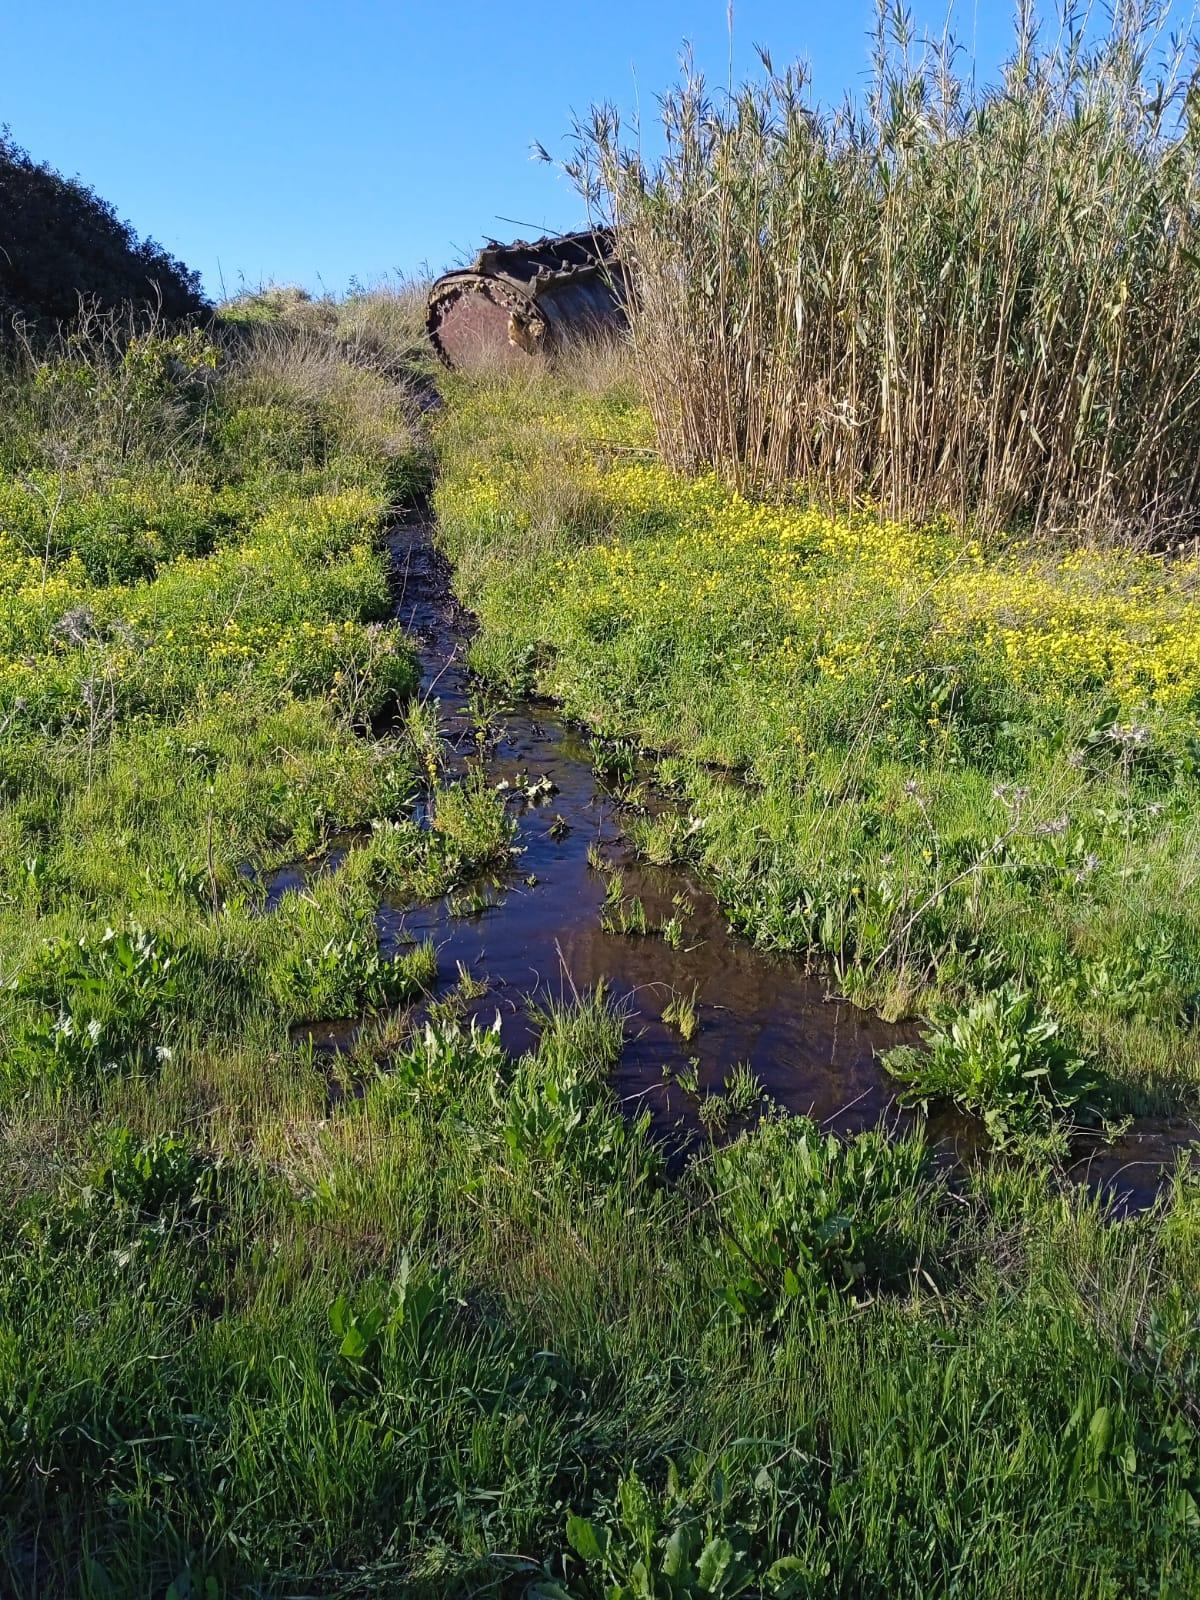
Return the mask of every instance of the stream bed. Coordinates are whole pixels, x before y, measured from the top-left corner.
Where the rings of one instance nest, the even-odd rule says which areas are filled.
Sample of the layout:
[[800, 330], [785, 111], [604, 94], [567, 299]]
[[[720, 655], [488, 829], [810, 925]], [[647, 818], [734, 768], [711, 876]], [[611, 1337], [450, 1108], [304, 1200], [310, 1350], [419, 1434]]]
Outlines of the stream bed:
[[[709, 888], [684, 868], [653, 868], [638, 859], [623, 835], [627, 803], [598, 777], [586, 736], [547, 702], [519, 698], [479, 713], [480, 690], [466, 663], [472, 621], [452, 595], [449, 566], [434, 546], [428, 521], [417, 517], [397, 525], [390, 537], [398, 618], [420, 657], [421, 695], [436, 704], [452, 767], [478, 762], [492, 785], [508, 785], [516, 828], [512, 866], [465, 897], [461, 891], [425, 905], [384, 899], [379, 914], [380, 942], [389, 950], [413, 940], [431, 940], [438, 951], [437, 993], [451, 989], [464, 969], [487, 988], [466, 1010], [488, 1024], [499, 1014], [502, 1043], [515, 1053], [536, 1042], [538, 1007], [601, 984], [626, 1014], [625, 1045], [611, 1081], [629, 1111], [649, 1110], [655, 1136], [677, 1147], [701, 1130], [705, 1112], [720, 1111], [726, 1133], [745, 1120], [705, 1100], [722, 1092], [735, 1068], [748, 1065], [769, 1100], [844, 1134], [885, 1121], [899, 1127], [911, 1121], [877, 1053], [920, 1037], [913, 1023], [892, 1023], [830, 995], [824, 979], [793, 959], [760, 950], [731, 931]], [[1150, 1205], [1180, 1151], [1200, 1135], [1194, 1123], [1146, 1119], [1113, 1144], [1082, 1148], [1072, 1173], [1110, 1198], [1120, 1214]], [[611, 931], [604, 925], [608, 872], [595, 870], [596, 852], [620, 874], [626, 904], [636, 896], [652, 929], [684, 908], [675, 944], [659, 935]], [[974, 1121], [947, 1109], [929, 1118], [930, 1137], [949, 1164], [971, 1160], [984, 1141]], [[317, 1047], [344, 1048], [358, 1026], [341, 1022], [307, 1030]], [[694, 998], [696, 1029], [689, 1038], [662, 1015], [679, 997]], [[312, 864], [283, 868], [268, 885], [268, 902], [302, 884]], [[315, 870], [330, 870], [345, 849], [334, 846]]]

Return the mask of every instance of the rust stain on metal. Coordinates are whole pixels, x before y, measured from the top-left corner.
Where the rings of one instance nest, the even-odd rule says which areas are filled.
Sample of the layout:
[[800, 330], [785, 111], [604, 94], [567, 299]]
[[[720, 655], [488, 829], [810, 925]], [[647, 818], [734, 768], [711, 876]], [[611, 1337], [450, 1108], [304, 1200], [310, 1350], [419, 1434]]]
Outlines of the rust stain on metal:
[[586, 231], [503, 245], [490, 240], [469, 267], [446, 273], [434, 283], [428, 299], [427, 325], [431, 341], [442, 360], [450, 367], [519, 366], [531, 356], [552, 352], [573, 340], [624, 325], [625, 276], [615, 255], [613, 235], [607, 229]]

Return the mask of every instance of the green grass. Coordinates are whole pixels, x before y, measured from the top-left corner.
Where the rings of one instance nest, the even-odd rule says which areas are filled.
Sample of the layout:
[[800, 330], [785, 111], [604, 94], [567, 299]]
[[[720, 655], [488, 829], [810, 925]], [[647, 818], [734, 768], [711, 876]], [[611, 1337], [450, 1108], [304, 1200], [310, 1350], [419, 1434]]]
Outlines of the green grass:
[[[228, 1593], [460, 1593], [485, 1585], [517, 1593], [539, 1573], [593, 1595], [592, 1568], [568, 1558], [567, 1510], [612, 1530], [605, 1557], [626, 1580], [647, 1548], [659, 1593], [666, 1588], [672, 1528], [696, 1525], [760, 1579], [781, 1560], [800, 1593], [1186, 1594], [1196, 1583], [1193, 1290], [1200, 1232], [1195, 1185], [1181, 1184], [1169, 1215], [1113, 1225], [1035, 1176], [979, 1175], [955, 1202], [923, 1169], [920, 1144], [797, 1147], [790, 1125], [774, 1123], [674, 1183], [661, 1180], [643, 1131], [625, 1125], [602, 1083], [618, 1034], [598, 1006], [554, 1016], [537, 1056], [512, 1063], [489, 1035], [443, 1025], [331, 1112], [320, 1071], [302, 1050], [278, 1050], [267, 1074], [253, 1049], [197, 1048], [167, 1064], [154, 1082], [126, 1076], [102, 1089], [87, 1129], [65, 1106], [25, 1115], [5, 1138], [19, 1197], [4, 1221], [5, 1492], [9, 1592], [158, 1593], [184, 1570]], [[631, 1473], [649, 1489], [648, 1532], [616, 1490]]]
[[[412, 692], [413, 661], [390, 623], [380, 534], [391, 500], [420, 483], [425, 453], [390, 382], [302, 328], [293, 351], [272, 323], [266, 347], [236, 340], [191, 379], [149, 346], [150, 392], [99, 352], [73, 377], [12, 374], [0, 445], [6, 583], [0, 589], [0, 1164], [0, 1590], [26, 1597], [726, 1594], [1173, 1597], [1200, 1585], [1200, 1451], [1196, 1438], [1200, 1189], [1185, 1169], [1158, 1211], [1117, 1223], [1038, 1161], [980, 1168], [952, 1186], [919, 1135], [832, 1140], [803, 1120], [769, 1116], [732, 1144], [668, 1173], [643, 1120], [623, 1115], [608, 1084], [624, 1025], [602, 992], [546, 1012], [537, 1048], [517, 1060], [462, 1009], [477, 992], [465, 978], [414, 1032], [405, 1009], [435, 981], [430, 947], [380, 948], [376, 901], [443, 894], [506, 862], [513, 834], [501, 800], [478, 775], [450, 784], [428, 705], [373, 717]], [[763, 724], [730, 716], [730, 676], [674, 667], [662, 651], [626, 680], [618, 633], [558, 631], [536, 584], [595, 534], [596, 496], [531, 448], [519, 395], [506, 394], [487, 420], [461, 395], [443, 433], [446, 507], [465, 476], [485, 484], [498, 446], [555, 499], [536, 525], [446, 519], [466, 592], [481, 608], [480, 662], [510, 681], [551, 681], [596, 721], [598, 758], [628, 782], [638, 735], [693, 716], [710, 755], [719, 737], [767, 760]], [[760, 938], [790, 903], [760, 850], [735, 880], [711, 842], [793, 826], [785, 767], [742, 788], [675, 757], [681, 819], [647, 823], [638, 836], [655, 860], [700, 859]], [[352, 1050], [331, 1061], [304, 1025], [362, 1019]], [[736, 1115], [755, 1109], [759, 1086], [740, 1068], [726, 1087]], [[605, 400], [578, 400], [590, 428], [623, 416]], [[268, 902], [271, 873], [300, 862], [293, 889]], [[687, 820], [702, 795], [716, 832]], [[125, 432], [132, 383], [141, 420]]]
[[997, 1046], [996, 1069], [957, 1096], [975, 1112], [1004, 1111], [1000, 1057], [1015, 1047], [1014, 1077], [1038, 1066], [1020, 1061], [1022, 1030], [1048, 1027], [1090, 1074], [1092, 1111], [1171, 1110], [1194, 1103], [1200, 1065], [1193, 1015], [1200, 988], [1200, 905], [1194, 889], [1199, 796], [1194, 722], [1200, 695], [1195, 562], [994, 539], [984, 546], [943, 522], [915, 529], [870, 515], [831, 516], [800, 499], [765, 506], [737, 498], [713, 479], [685, 480], [663, 470], [646, 445], [646, 417], [627, 389], [583, 390], [566, 380], [458, 386], [439, 430], [441, 531], [465, 600], [482, 619], [472, 658], [486, 676], [553, 695], [616, 749], [650, 748], [679, 811], [633, 832], [647, 858], [691, 861], [711, 878], [733, 924], [758, 944], [819, 956], [845, 994], [893, 1015], [922, 1014], [944, 1027], [998, 987], [1032, 998]]

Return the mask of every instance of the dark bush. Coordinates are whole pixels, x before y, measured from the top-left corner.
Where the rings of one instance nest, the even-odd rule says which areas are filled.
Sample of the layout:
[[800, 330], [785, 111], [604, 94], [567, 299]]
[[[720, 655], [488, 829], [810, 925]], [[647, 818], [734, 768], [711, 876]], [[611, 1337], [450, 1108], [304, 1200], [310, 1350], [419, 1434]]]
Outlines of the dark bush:
[[150, 239], [139, 240], [131, 226], [120, 219], [113, 208], [78, 179], [67, 179], [45, 164], [38, 164], [4, 130], [0, 130], [0, 314], [5, 324], [14, 315], [45, 329], [75, 316], [81, 296], [107, 308], [129, 304], [159, 305], [166, 319], [181, 318], [201, 311], [205, 305], [199, 278]]

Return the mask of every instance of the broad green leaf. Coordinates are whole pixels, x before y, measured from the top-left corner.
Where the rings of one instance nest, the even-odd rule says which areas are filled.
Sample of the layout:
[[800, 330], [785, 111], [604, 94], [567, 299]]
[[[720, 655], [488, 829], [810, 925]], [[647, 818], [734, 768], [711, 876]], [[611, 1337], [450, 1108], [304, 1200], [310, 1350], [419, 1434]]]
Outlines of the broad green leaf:
[[684, 1532], [683, 1528], [676, 1528], [665, 1545], [662, 1558], [662, 1569], [665, 1576], [673, 1578], [678, 1577], [683, 1569], [687, 1555]]
[[1174, 1519], [1191, 1533], [1200, 1532], [1200, 1511], [1192, 1494], [1186, 1489], [1181, 1489], [1172, 1500], [1171, 1509]]
[[1113, 1434], [1113, 1424], [1109, 1407], [1101, 1406], [1096, 1409], [1089, 1424], [1088, 1433], [1089, 1443], [1094, 1454], [1097, 1459], [1106, 1453], [1111, 1445]]
[[361, 1360], [368, 1347], [368, 1340], [357, 1326], [352, 1326], [347, 1332], [342, 1340], [340, 1347], [340, 1352], [343, 1357], [352, 1361]]
[[697, 1571], [701, 1589], [711, 1593], [716, 1592], [717, 1588], [734, 1559], [733, 1547], [727, 1539], [719, 1537], [710, 1541], [701, 1553], [697, 1565]]
[[601, 1561], [607, 1549], [608, 1541], [608, 1531], [595, 1525], [583, 1518], [576, 1515], [570, 1515], [567, 1522], [567, 1538], [570, 1545], [583, 1560], [588, 1563]]
[[774, 1563], [765, 1575], [765, 1586], [768, 1593], [779, 1597], [783, 1600], [802, 1592], [802, 1587], [807, 1585], [810, 1569], [807, 1563], [796, 1556], [782, 1557]]

